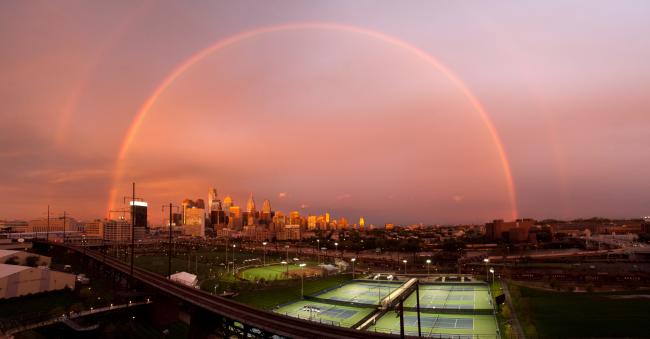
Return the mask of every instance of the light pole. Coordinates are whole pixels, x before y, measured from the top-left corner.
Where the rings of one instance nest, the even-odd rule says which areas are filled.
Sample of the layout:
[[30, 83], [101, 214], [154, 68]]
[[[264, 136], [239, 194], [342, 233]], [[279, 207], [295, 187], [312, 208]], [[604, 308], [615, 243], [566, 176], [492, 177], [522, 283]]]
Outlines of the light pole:
[[427, 275], [429, 275], [430, 269], [431, 260], [429, 259], [426, 260], [427, 268]]
[[494, 268], [490, 268], [489, 271], [491, 274], [492, 272], [492, 282], [494, 285], [494, 272], [495, 274]]
[[299, 265], [301, 272], [301, 299], [304, 299], [304, 273], [303, 268], [307, 265], [304, 263], [299, 264]]
[[488, 268], [489, 258], [484, 258], [483, 260], [485, 264], [486, 270], [486, 283], [489, 279], [488, 272]]
[[335, 242], [335, 257], [338, 257], [338, 242]]
[[288, 279], [288, 262], [286, 261], [282, 261], [281, 264], [286, 266], [286, 273], [285, 273]]
[[286, 253], [286, 261], [289, 262], [288, 253], [290, 245], [289, 247], [289, 245], [285, 245]]
[[233, 276], [234, 276], [236, 272], [235, 269], [235, 252], [236, 244], [233, 244], [233, 251], [232, 255], [233, 269], [232, 267]]
[[263, 266], [265, 266], [265, 262], [266, 250], [266, 246], [268, 243], [266, 242], [261, 243], [263, 244]]
[[351, 260], [352, 264], [352, 269], [353, 281], [355, 278], [355, 264], [356, 258], [352, 258]]
[[320, 266], [320, 239], [317, 239], [317, 257], [318, 263]]
[[[172, 246], [172, 231], [173, 211], [173, 207], [176, 207], [178, 212], [179, 207], [175, 206], [171, 203], [169, 203], [169, 228], [168, 249], [168, 278], [171, 278], [172, 256], [173, 249]], [[163, 205], [162, 207], [162, 211], [164, 214], [165, 205]]]
[[404, 266], [404, 274], [406, 274], [406, 266], [408, 261], [405, 259], [403, 260]]

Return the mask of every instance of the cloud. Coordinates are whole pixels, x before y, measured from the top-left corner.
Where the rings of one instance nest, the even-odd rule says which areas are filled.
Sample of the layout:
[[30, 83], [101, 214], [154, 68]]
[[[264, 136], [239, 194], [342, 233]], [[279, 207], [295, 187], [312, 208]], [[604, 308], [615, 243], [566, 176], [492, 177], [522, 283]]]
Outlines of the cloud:
[[336, 200], [341, 201], [349, 199], [353, 196], [352, 195], [348, 193], [346, 193], [344, 194], [338, 195], [336, 198]]

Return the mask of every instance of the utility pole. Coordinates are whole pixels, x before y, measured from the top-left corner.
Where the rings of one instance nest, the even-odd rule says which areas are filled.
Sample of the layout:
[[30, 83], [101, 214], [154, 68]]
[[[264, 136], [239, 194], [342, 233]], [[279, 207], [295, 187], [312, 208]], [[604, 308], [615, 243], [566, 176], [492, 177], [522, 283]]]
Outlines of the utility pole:
[[63, 217], [63, 242], [65, 245], [66, 239], [66, 213], [64, 210]]
[[[170, 272], [172, 271], [171, 267], [173, 247], [172, 242], [173, 241], [172, 237], [172, 233], [173, 207], [176, 207], [178, 211], [178, 206], [175, 206], [170, 202], [168, 206], [169, 208], [169, 225], [168, 254], [168, 279], [170, 279], [172, 273]], [[166, 206], [167, 205], [163, 205], [162, 207], [163, 213]]]
[[50, 206], [48, 203], [47, 210], [47, 220], [46, 237], [46, 242], [49, 242], [49, 238], [50, 224]]
[[135, 253], [134, 254], [135, 245], [135, 223], [136, 219], [135, 214], [135, 182], [133, 182], [132, 185], [132, 192], [133, 198], [131, 204], [132, 225], [131, 240], [131, 253], [130, 270], [130, 274], [132, 278], [133, 276], [134, 259]]

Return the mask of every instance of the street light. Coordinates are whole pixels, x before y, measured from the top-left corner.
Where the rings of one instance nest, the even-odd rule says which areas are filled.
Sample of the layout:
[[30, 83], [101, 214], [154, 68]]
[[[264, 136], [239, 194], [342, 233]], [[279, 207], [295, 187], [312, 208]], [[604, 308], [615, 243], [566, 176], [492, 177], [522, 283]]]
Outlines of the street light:
[[286, 266], [286, 275], [288, 279], [288, 262], [286, 261], [282, 261], [281, 264]]
[[492, 272], [492, 282], [494, 285], [494, 272], [495, 274], [494, 268], [490, 268], [489, 271], [491, 274]]
[[427, 275], [429, 275], [430, 269], [431, 260], [429, 259], [426, 260], [427, 268]]
[[485, 264], [486, 270], [486, 283], [489, 279], [488, 274], [488, 268], [489, 258], [484, 258], [483, 260]]
[[261, 243], [263, 244], [263, 251], [264, 249], [263, 256], [263, 266], [265, 266], [265, 260], [266, 250], [266, 246], [268, 243], [266, 242]]
[[232, 269], [233, 275], [234, 276], [236, 272], [235, 271], [235, 252], [236, 244], [234, 244], [232, 245], [233, 249], [232, 257], [233, 267]]
[[356, 259], [357, 258], [353, 258], [351, 259], [352, 265], [352, 269], [353, 281], [355, 278], [355, 264], [354, 266]]
[[403, 260], [404, 266], [404, 274], [406, 274], [406, 270], [407, 260], [405, 259]]
[[301, 270], [301, 299], [305, 298], [304, 297], [304, 277], [303, 268], [307, 265], [304, 263], [300, 263], [299, 266]]
[[335, 242], [335, 257], [338, 257], [338, 242]]
[[320, 266], [320, 239], [317, 239], [317, 257], [318, 263]]

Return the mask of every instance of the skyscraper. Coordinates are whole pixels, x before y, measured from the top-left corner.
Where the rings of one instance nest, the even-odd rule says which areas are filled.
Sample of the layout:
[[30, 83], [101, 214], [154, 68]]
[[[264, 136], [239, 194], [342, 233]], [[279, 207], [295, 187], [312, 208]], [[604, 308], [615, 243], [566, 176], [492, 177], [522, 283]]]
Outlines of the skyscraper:
[[255, 204], [253, 196], [253, 194], [251, 193], [247, 202], [246, 211], [247, 212], [246, 225], [252, 226], [251, 225], [256, 225], [256, 217]]
[[223, 210], [228, 212], [233, 205], [233, 201], [232, 197], [228, 195], [228, 196], [225, 197], [223, 201]]

